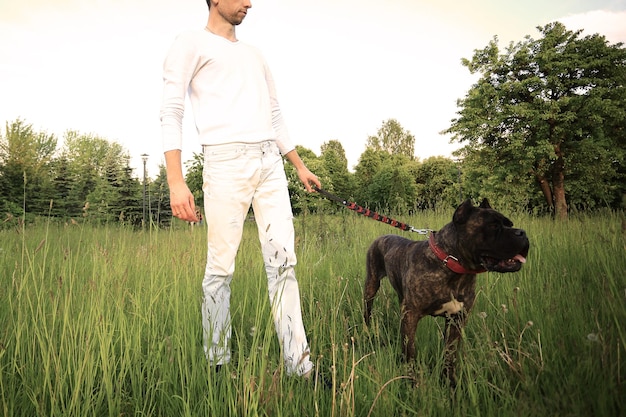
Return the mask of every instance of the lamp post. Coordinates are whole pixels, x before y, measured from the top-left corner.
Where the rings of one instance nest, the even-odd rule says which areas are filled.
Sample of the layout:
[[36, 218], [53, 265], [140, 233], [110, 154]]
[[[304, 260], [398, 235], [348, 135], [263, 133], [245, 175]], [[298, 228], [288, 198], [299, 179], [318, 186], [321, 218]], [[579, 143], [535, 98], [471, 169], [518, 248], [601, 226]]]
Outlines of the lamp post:
[[146, 178], [147, 174], [146, 169], [146, 165], [148, 158], [148, 154], [143, 153], [141, 156], [143, 163], [143, 211], [142, 224], [142, 228], [145, 227], [146, 217]]

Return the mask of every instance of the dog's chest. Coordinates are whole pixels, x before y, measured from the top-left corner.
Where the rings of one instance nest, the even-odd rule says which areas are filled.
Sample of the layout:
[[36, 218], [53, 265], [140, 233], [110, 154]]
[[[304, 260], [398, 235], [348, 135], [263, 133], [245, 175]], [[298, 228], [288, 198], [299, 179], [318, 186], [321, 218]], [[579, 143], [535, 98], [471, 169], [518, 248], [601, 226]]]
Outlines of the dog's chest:
[[472, 308], [475, 295], [474, 288], [474, 282], [472, 278], [456, 281], [451, 285], [445, 285], [438, 288], [432, 296], [431, 300], [425, 312], [430, 315], [439, 316], [455, 315], [460, 313], [464, 310], [468, 311]]
[[439, 309], [434, 311], [434, 315], [442, 315], [446, 314], [453, 315], [458, 313], [462, 310], [464, 306], [464, 302], [460, 301], [453, 297], [450, 301], [443, 303]]

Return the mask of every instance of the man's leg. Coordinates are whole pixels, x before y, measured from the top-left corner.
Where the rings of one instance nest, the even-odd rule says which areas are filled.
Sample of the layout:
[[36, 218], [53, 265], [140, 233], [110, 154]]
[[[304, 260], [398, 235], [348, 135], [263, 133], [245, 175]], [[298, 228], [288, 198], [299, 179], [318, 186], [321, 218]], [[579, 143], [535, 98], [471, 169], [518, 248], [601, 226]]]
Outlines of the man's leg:
[[246, 159], [246, 154], [239, 145], [218, 145], [204, 148], [205, 158], [203, 173], [203, 181], [204, 203], [208, 242], [206, 268], [202, 284], [203, 292], [202, 317], [205, 353], [213, 365], [229, 363], [231, 355], [229, 342], [231, 335], [230, 298], [231, 293], [230, 285], [235, 267], [235, 259], [242, 235], [243, 225], [254, 190], [253, 180], [255, 169], [254, 162]]
[[265, 151], [261, 180], [252, 202], [255, 213], [268, 281], [268, 289], [276, 331], [282, 347], [287, 374], [306, 375], [313, 367], [310, 357], [310, 351], [302, 318], [299, 288], [294, 269], [296, 258], [294, 247], [294, 236], [293, 217], [282, 160], [275, 145], [271, 144]]

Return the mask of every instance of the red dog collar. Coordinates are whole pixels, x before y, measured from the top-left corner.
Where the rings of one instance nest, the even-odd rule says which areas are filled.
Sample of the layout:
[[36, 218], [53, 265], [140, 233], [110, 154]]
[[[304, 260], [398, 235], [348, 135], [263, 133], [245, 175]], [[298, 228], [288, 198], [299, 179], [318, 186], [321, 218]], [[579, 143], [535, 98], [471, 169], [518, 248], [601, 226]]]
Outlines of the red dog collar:
[[452, 271], [458, 274], [476, 274], [486, 272], [486, 269], [474, 270], [469, 270], [463, 267], [457, 258], [451, 255], [447, 254], [440, 248], [436, 244], [434, 238], [435, 233], [434, 231], [429, 234], [429, 246], [438, 259], [442, 261], [445, 266]]

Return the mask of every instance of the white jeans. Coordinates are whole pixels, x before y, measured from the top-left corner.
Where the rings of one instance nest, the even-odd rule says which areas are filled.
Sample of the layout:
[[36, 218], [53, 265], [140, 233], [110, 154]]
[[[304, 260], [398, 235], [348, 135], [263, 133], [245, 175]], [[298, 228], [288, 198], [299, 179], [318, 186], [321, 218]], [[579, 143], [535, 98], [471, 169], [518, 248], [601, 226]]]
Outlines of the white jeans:
[[313, 365], [309, 357], [309, 348], [302, 319], [299, 290], [294, 270], [295, 263], [293, 216], [291, 208], [283, 162], [276, 144], [272, 140], [256, 144], [239, 143], [209, 146], [204, 146], [203, 186], [205, 215], [208, 231], [207, 262], [202, 286], [204, 295], [202, 309], [202, 316], [205, 351], [210, 362], [216, 365], [229, 362], [231, 355], [229, 344], [231, 335], [230, 299], [230, 285], [235, 267], [235, 259], [242, 236], [244, 222], [250, 206], [253, 208], [268, 281], [268, 289], [274, 325], [282, 348], [287, 373], [301, 375], [312, 369]]

